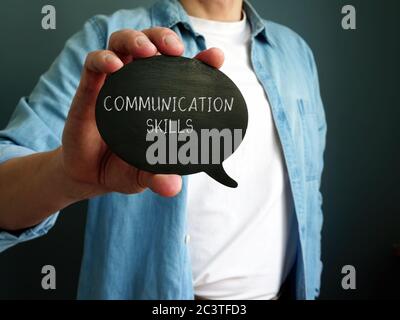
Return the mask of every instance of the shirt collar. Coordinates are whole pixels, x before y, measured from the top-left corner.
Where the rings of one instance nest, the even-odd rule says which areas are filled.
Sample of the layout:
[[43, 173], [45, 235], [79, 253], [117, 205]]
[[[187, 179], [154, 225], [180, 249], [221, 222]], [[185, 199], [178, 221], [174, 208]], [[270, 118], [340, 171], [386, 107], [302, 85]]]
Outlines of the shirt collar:
[[[178, 0], [159, 0], [150, 8], [151, 12], [153, 24], [171, 28], [178, 24], [182, 24], [184, 28], [197, 35], [192, 26], [189, 18], [186, 12]], [[265, 24], [263, 20], [249, 2], [245, 0], [244, 3], [244, 9], [250, 24], [252, 37], [262, 36], [269, 44], [273, 45], [271, 37], [268, 36]]]

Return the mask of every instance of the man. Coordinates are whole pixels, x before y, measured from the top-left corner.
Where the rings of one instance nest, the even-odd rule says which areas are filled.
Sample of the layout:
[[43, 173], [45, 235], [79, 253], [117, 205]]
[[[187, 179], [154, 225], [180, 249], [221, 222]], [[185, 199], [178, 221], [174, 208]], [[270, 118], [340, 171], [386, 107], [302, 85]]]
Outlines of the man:
[[[320, 236], [322, 221], [320, 186], [326, 128], [316, 69], [311, 51], [300, 37], [285, 27], [261, 19], [249, 4], [240, 0], [162, 0], [149, 9], [121, 10], [109, 17], [97, 16], [89, 20], [82, 30], [68, 41], [65, 48], [47, 73], [43, 75], [30, 97], [21, 99], [7, 128], [0, 132], [0, 243], [1, 251], [21, 242], [43, 235], [54, 225], [58, 211], [72, 203], [90, 198], [78, 299], [241, 299], [278, 299], [285, 292], [291, 292], [293, 299], [313, 299], [318, 295], [320, 284]], [[94, 109], [97, 96], [107, 76], [134, 60], [152, 56], [156, 54], [195, 56], [202, 61], [225, 72], [238, 86], [245, 98], [249, 111], [248, 132], [241, 146], [223, 165], [237, 179], [240, 186], [236, 189], [225, 188], [203, 174], [184, 177], [146, 173], [128, 165], [109, 150], [99, 135], [94, 118]]]

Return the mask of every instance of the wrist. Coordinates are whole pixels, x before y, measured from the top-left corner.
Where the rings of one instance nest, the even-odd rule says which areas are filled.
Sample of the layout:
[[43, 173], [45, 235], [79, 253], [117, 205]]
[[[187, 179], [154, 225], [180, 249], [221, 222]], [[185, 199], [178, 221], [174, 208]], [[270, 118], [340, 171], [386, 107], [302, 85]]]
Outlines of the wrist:
[[52, 176], [55, 177], [57, 183], [61, 188], [66, 202], [72, 203], [84, 200], [103, 193], [98, 189], [98, 186], [80, 181], [77, 180], [70, 176], [65, 168], [62, 146], [56, 149], [50, 152], [50, 155], [52, 159], [51, 163], [52, 171]]

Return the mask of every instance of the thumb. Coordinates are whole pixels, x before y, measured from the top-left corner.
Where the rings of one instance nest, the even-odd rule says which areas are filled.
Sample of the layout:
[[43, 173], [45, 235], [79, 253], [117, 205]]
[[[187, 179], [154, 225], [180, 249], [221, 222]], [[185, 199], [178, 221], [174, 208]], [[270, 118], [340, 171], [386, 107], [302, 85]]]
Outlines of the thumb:
[[80, 82], [70, 110], [70, 116], [82, 119], [87, 119], [94, 116], [94, 109], [98, 95], [103, 85], [107, 75], [116, 71], [123, 67], [123, 63], [112, 51], [106, 50], [102, 50], [100, 51], [94, 51], [87, 56], [83, 69]]
[[150, 188], [154, 192], [162, 196], [169, 197], [173, 197], [177, 195], [181, 191], [182, 185], [182, 179], [180, 175], [155, 174], [140, 170], [138, 170], [137, 181], [138, 185], [142, 188]]

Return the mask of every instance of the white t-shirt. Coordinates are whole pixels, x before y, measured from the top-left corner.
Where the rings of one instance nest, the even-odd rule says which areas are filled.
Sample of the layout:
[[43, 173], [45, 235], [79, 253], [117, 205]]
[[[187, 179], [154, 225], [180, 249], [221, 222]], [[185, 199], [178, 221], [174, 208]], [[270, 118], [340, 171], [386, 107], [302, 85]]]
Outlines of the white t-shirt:
[[280, 145], [274, 125], [267, 97], [252, 68], [250, 57], [250, 27], [245, 16], [240, 22], [219, 22], [190, 17], [194, 30], [204, 36], [208, 47], [219, 47], [225, 54], [225, 61], [221, 70], [233, 80], [242, 93], [247, 103], [249, 119], [247, 132], [242, 143], [233, 155], [223, 163], [225, 170], [239, 185], [237, 189], [232, 189], [222, 185], [202, 172], [189, 177], [188, 196], [188, 227], [195, 294], [206, 299], [272, 299], [278, 295], [281, 286], [292, 266], [296, 252], [297, 231], [295, 223], [291, 194], [285, 166]]

